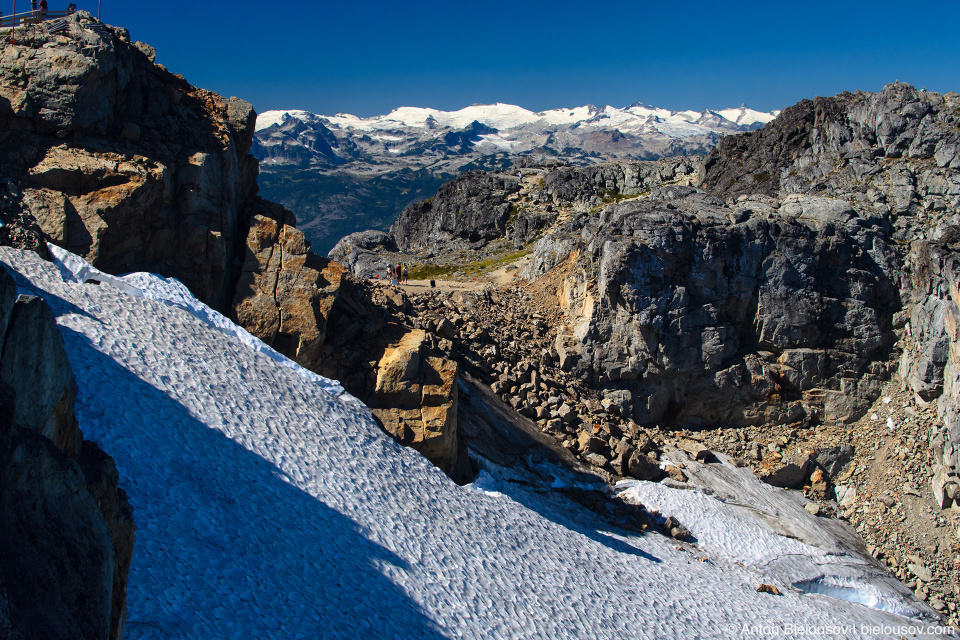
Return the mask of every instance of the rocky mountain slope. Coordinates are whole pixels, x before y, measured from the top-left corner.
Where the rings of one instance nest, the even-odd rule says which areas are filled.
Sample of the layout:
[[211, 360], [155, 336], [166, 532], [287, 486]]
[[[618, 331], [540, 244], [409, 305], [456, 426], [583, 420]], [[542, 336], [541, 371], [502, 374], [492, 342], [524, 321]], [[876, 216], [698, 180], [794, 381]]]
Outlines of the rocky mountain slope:
[[[847, 426], [883, 413], [872, 408], [892, 380], [902, 380], [920, 408], [936, 401], [938, 414], [925, 435], [931, 462], [916, 478], [937, 509], [951, 507], [958, 493], [956, 411], [956, 226], [960, 220], [960, 176], [956, 164], [960, 98], [891, 84], [880, 93], [847, 94], [800, 103], [757, 132], [724, 138], [703, 161], [680, 159], [650, 163], [613, 163], [585, 168], [522, 168], [520, 180], [508, 173], [468, 173], [442, 188], [433, 200], [406, 208], [388, 234], [365, 233], [343, 239], [331, 255], [362, 275], [380, 274], [385, 263], [410, 263], [414, 276], [480, 278], [488, 268], [507, 264], [524, 291], [507, 314], [490, 291], [467, 298], [415, 297], [407, 320], [441, 328], [439, 316], [453, 314], [451, 356], [590, 464], [618, 476], [653, 477], [667, 467], [663, 449], [678, 433], [735, 432], [738, 446], [713, 445], [757, 463], [757, 472], [779, 486], [804, 487], [830, 511], [847, 514], [876, 533], [877, 520], [837, 488], [849, 479], [851, 455], [834, 465], [844, 447], [880, 447], [880, 436], [859, 442], [845, 435]], [[934, 578], [923, 570], [918, 589], [934, 579], [933, 597], [947, 614], [956, 610], [958, 539], [949, 532], [940, 544], [914, 543], [917, 556], [948, 571]], [[676, 445], [707, 457], [709, 447], [688, 437]], [[909, 458], [887, 456], [882, 473], [893, 472]], [[889, 561], [899, 568], [924, 564], [902, 556]], [[945, 520], [933, 518], [926, 534], [934, 538]], [[891, 495], [876, 498], [882, 511], [898, 500]], [[893, 553], [898, 537], [874, 541]], [[894, 452], [912, 448], [903, 437], [890, 445]], [[854, 468], [872, 469], [872, 459]]]
[[260, 114], [252, 153], [261, 161], [260, 185], [265, 196], [296, 212], [300, 228], [322, 253], [326, 253], [340, 237], [362, 229], [386, 230], [403, 207], [431, 195], [446, 180], [472, 169], [503, 169], [518, 158], [542, 160], [547, 157], [560, 164], [587, 165], [617, 159], [643, 159], [707, 153], [723, 135], [755, 129], [770, 121], [776, 114], [753, 111], [745, 107], [715, 111], [671, 111], [638, 104], [623, 109], [589, 106], [536, 113], [509, 104], [477, 105], [452, 112], [418, 108], [400, 108], [384, 116], [361, 118], [347, 114], [322, 116], [303, 111], [272, 111]]

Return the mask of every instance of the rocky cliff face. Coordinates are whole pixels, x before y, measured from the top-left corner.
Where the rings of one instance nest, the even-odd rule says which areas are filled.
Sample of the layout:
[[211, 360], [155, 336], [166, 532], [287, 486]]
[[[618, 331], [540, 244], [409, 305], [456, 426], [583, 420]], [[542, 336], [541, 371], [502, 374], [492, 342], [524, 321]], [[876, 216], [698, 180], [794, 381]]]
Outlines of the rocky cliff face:
[[900, 367], [901, 376], [922, 401], [938, 400], [943, 423], [931, 437], [935, 461], [934, 490], [942, 506], [952, 505], [957, 489], [957, 453], [960, 448], [960, 434], [955, 430], [957, 407], [955, 359], [956, 277], [956, 226], [960, 220], [960, 135], [960, 96], [954, 93], [940, 95], [899, 84], [886, 86], [879, 94], [856, 93], [805, 101], [789, 109], [762, 131], [723, 140], [704, 162], [704, 185], [722, 196], [732, 197], [747, 193], [831, 193], [843, 198], [864, 217], [879, 217], [887, 228], [884, 241], [896, 251], [897, 261], [888, 272], [899, 288], [904, 310], [895, 317], [897, 325], [906, 328], [905, 345]]
[[83, 440], [72, 410], [76, 393], [70, 366], [58, 328], [46, 302], [34, 296], [17, 295], [16, 285], [4, 269], [0, 269], [0, 432], [0, 536], [5, 541], [0, 554], [0, 636], [11, 638], [59, 638], [120, 639], [126, 617], [126, 582], [133, 551], [134, 531], [132, 512], [124, 492], [118, 488], [118, 476], [112, 460], [92, 443]]
[[19, 31], [15, 45], [7, 45], [0, 60], [0, 130], [5, 151], [0, 158], [0, 174], [8, 181], [4, 210], [7, 237], [22, 235], [20, 242], [37, 245], [41, 236], [89, 259], [96, 267], [112, 272], [142, 270], [166, 273], [183, 281], [202, 298], [224, 310], [232, 299], [237, 270], [238, 245], [246, 235], [246, 221], [256, 188], [257, 163], [248, 157], [256, 116], [250, 104], [235, 98], [229, 100], [196, 88], [153, 62], [152, 48], [130, 42], [125, 30], [108, 28], [105, 35], [89, 29], [90, 15], [80, 12], [68, 18], [68, 30], [50, 35], [42, 24]]
[[[203, 301], [232, 316], [252, 333], [314, 372], [339, 369], [330, 345], [349, 346], [376, 363], [382, 354], [382, 341], [352, 345], [349, 337], [333, 335], [327, 325], [349, 326], [355, 316], [349, 304], [338, 305], [344, 283], [344, 268], [313, 253], [291, 212], [257, 197], [258, 162], [250, 154], [256, 116], [249, 103], [198, 89], [154, 62], [150, 46], [132, 42], [124, 29], [92, 30], [90, 14], [81, 11], [67, 19], [67, 28], [51, 35], [43, 24], [19, 30], [16, 44], [6, 46], [0, 59], [0, 182], [3, 186], [1, 242], [43, 251], [43, 241], [50, 241], [80, 255], [105, 272], [151, 271], [181, 280]], [[404, 423], [418, 433], [440, 429], [448, 451], [431, 443], [429, 457], [448, 470], [456, 457], [456, 419], [437, 422], [433, 417]], [[374, 314], [362, 288], [357, 288], [355, 308]], [[441, 400], [431, 395], [426, 407], [455, 406], [455, 395]], [[372, 400], [373, 384], [351, 387], [364, 400]], [[342, 308], [347, 317], [335, 319]]]
[[[885, 371], [875, 364], [885, 360], [894, 341], [890, 317], [899, 308], [896, 291], [885, 271], [894, 256], [878, 242], [878, 228], [859, 218], [842, 201], [813, 197], [790, 198], [767, 216], [735, 222], [742, 212], [690, 187], [656, 189], [648, 198], [609, 207], [600, 217], [585, 220], [576, 237], [560, 233], [541, 240], [536, 253], [566, 258], [574, 251], [576, 267], [558, 292], [568, 318], [556, 339], [556, 358], [584, 379], [630, 390], [636, 399], [632, 413], [639, 423], [663, 422], [693, 426], [854, 419], [875, 396]], [[536, 263], [540, 269], [555, 266], [542, 258]]]

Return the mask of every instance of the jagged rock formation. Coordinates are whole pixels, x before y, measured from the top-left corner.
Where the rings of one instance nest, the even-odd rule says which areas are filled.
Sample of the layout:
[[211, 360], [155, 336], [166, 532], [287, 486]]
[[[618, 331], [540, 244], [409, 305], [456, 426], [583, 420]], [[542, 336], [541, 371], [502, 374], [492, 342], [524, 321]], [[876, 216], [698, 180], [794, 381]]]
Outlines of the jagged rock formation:
[[112, 459], [90, 442], [83, 441], [73, 410], [75, 387], [61, 336], [49, 308], [41, 298], [16, 295], [16, 285], [4, 269], [0, 269], [0, 488], [0, 537], [4, 542], [0, 554], [0, 635], [6, 638], [55, 638], [116, 639], [121, 638], [126, 617], [126, 582], [133, 551], [134, 531], [132, 512], [124, 492], [117, 487], [119, 479]]
[[316, 368], [319, 363], [328, 320], [339, 290], [344, 269], [339, 265], [312, 253], [301, 232], [296, 229], [293, 215], [278, 206], [263, 202], [260, 213], [252, 218], [247, 239], [247, 253], [234, 301], [234, 313], [239, 323], [266, 342], [309, 368]]
[[234, 295], [236, 243], [246, 235], [243, 220], [255, 187], [257, 164], [247, 156], [252, 142], [255, 114], [250, 104], [235, 98], [228, 100], [194, 87], [153, 63], [151, 47], [131, 43], [124, 29], [111, 29], [103, 35], [87, 28], [91, 16], [80, 11], [67, 19], [68, 29], [51, 36], [41, 24], [18, 33], [17, 44], [5, 48], [0, 68], [0, 123], [7, 152], [0, 160], [0, 173], [17, 184], [15, 200], [6, 207], [8, 217], [26, 213], [35, 231], [108, 271], [156, 270], [177, 277], [203, 298], [224, 309]]

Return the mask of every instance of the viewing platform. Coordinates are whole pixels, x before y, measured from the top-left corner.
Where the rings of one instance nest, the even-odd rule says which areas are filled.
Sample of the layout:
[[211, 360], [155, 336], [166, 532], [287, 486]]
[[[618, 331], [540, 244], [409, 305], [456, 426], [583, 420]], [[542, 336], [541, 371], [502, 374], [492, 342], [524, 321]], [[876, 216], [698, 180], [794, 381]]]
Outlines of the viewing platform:
[[29, 25], [38, 24], [63, 18], [73, 13], [73, 11], [64, 10], [52, 11], [31, 10], [10, 15], [6, 15], [0, 16], [0, 29]]

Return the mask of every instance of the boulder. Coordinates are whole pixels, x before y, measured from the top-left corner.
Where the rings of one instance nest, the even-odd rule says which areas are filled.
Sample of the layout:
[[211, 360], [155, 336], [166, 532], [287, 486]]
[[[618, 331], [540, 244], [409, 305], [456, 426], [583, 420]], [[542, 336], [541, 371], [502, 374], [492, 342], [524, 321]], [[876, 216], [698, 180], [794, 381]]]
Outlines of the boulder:
[[792, 452], [782, 456], [778, 454], [766, 458], [762, 464], [759, 476], [762, 481], [774, 486], [784, 488], [799, 488], [805, 481], [809, 473], [811, 458], [808, 452]]
[[384, 429], [401, 443], [418, 451], [450, 476], [458, 467], [459, 446], [457, 428], [458, 386], [457, 382], [458, 366], [456, 362], [433, 355], [427, 343], [427, 334], [422, 330], [408, 330], [395, 342], [386, 347], [376, 366], [376, 383], [372, 394], [367, 400], [367, 404]]
[[606, 446], [606, 442], [602, 439], [588, 432], [583, 432], [578, 437], [578, 447], [584, 455], [597, 452], [601, 450]]
[[628, 467], [629, 475], [637, 479], [652, 481], [657, 479], [663, 475], [663, 473], [658, 462], [650, 456], [635, 451], [629, 458], [628, 463]]
[[842, 445], [838, 446], [825, 448], [818, 450], [815, 454], [815, 461], [817, 465], [823, 469], [828, 478], [834, 478], [840, 475], [847, 465], [852, 461], [854, 454], [854, 448], [850, 445]]
[[3, 344], [2, 358], [0, 362], [0, 379], [12, 388], [17, 397], [13, 417], [14, 423], [33, 430], [50, 440], [66, 456], [77, 457], [82, 437], [73, 410], [76, 389], [63, 341], [49, 307], [43, 299], [33, 296], [20, 296], [13, 307]]

